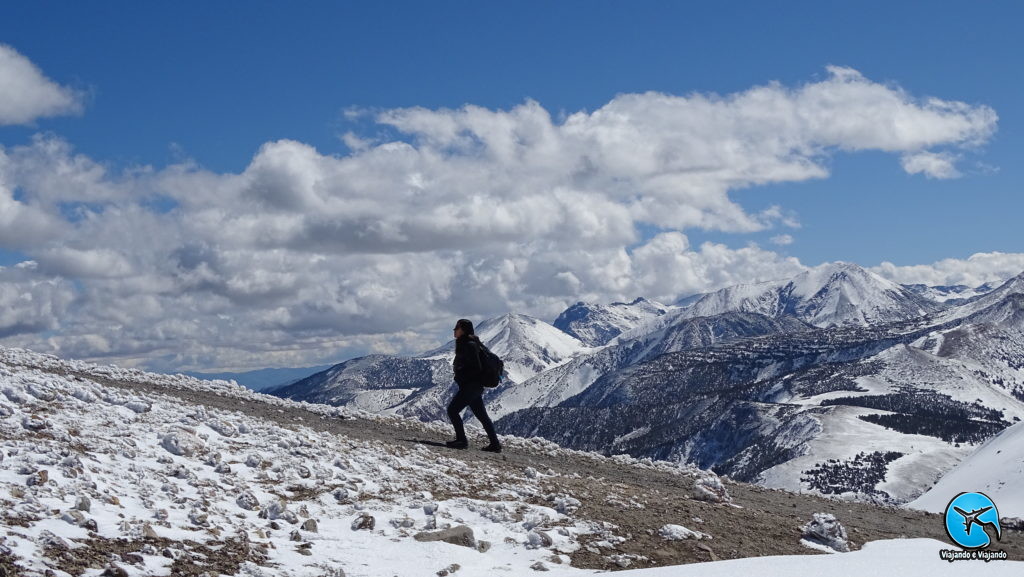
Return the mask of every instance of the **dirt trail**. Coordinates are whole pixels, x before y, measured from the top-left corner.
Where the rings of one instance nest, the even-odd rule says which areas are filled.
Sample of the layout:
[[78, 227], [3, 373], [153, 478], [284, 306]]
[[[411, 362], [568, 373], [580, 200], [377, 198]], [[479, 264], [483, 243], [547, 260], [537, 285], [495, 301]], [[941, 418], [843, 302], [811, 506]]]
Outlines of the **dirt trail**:
[[[171, 389], [160, 386], [116, 381], [85, 374], [77, 376], [105, 385], [158, 395], [166, 395], [212, 408], [240, 412], [288, 427], [302, 426], [352, 438], [411, 446], [420, 445], [449, 457], [467, 461], [484, 461], [497, 468], [506, 468], [519, 474], [528, 466], [542, 472], [552, 470], [558, 474], [542, 479], [545, 492], [567, 494], [582, 502], [575, 516], [614, 524], [605, 539], [615, 545], [584, 548], [571, 556], [573, 566], [600, 569], [617, 569], [622, 567], [609, 561], [609, 556], [633, 557], [629, 568], [636, 568], [756, 556], [790, 554], [817, 554], [800, 544], [801, 528], [816, 513], [833, 513], [847, 529], [852, 548], [858, 548], [866, 542], [881, 539], [928, 537], [948, 543], [941, 515], [859, 503], [847, 503], [814, 496], [767, 489], [755, 485], [724, 481], [735, 506], [694, 500], [692, 477], [650, 470], [618, 463], [611, 459], [519, 452], [513, 449], [497, 456], [474, 449], [486, 443], [483, 437], [473, 440], [470, 450], [456, 451], [443, 446], [444, 437], [411, 421], [400, 425], [360, 419], [327, 418], [298, 407], [289, 408], [212, 393]], [[678, 524], [713, 536], [712, 540], [665, 541], [657, 533], [665, 524]], [[1024, 559], [1024, 532], [1005, 530], [997, 549], [1006, 550], [1011, 559]], [[616, 545], [616, 536], [627, 538]]]

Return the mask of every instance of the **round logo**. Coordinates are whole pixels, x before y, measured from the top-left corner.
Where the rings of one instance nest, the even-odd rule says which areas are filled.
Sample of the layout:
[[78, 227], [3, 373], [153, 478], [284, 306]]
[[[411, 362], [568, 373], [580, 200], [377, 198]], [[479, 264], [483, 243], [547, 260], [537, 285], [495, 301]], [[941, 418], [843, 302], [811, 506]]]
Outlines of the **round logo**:
[[985, 531], [987, 527], [997, 539], [1001, 539], [1001, 531], [998, 512], [995, 504], [989, 497], [982, 493], [970, 492], [963, 492], [953, 498], [947, 506], [945, 513], [945, 525], [947, 533], [952, 541], [959, 546], [969, 550], [987, 548], [991, 543], [990, 533]]

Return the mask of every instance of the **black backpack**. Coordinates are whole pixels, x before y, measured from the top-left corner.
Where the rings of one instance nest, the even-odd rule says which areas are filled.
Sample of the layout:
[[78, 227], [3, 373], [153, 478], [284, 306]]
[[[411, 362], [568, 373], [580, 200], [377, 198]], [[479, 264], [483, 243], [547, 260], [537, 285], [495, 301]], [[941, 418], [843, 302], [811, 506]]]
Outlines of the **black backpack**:
[[481, 382], [484, 387], [493, 388], [499, 385], [504, 369], [504, 362], [481, 342], [478, 343], [479, 349], [479, 357], [481, 368]]

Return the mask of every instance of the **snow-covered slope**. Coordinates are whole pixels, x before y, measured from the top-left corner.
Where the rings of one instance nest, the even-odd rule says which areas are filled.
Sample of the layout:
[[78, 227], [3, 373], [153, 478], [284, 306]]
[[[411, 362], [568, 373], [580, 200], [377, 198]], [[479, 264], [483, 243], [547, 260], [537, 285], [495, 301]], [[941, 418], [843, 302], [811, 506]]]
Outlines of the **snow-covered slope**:
[[909, 503], [907, 507], [936, 512], [943, 512], [950, 501], [961, 492], [983, 492], [995, 502], [1001, 517], [1024, 517], [1024, 430], [1024, 421], [1006, 429], [980, 446], [922, 496]]
[[587, 345], [594, 347], [606, 344], [623, 332], [631, 329], [645, 321], [665, 314], [670, 308], [641, 297], [629, 303], [613, 303], [609, 305], [590, 304], [579, 302], [560, 314], [554, 323], [555, 327], [576, 338]]
[[[399, 447], [393, 442], [356, 440], [302, 426], [279, 426], [272, 415], [296, 408], [313, 410], [305, 416], [332, 419], [371, 415], [343, 409], [294, 403], [251, 392], [233, 384], [87, 365], [14, 349], [0, 349], [0, 565], [27, 577], [77, 574], [146, 576], [224, 574], [263, 577], [418, 575], [460, 571], [462, 575], [528, 574], [538, 562], [555, 575], [586, 575], [594, 572], [570, 568], [566, 554], [581, 548], [580, 539], [612, 533], [605, 527], [573, 515], [580, 502], [563, 495], [547, 500], [541, 486], [548, 475], [529, 470], [497, 473], [489, 464], [443, 457], [422, 445]], [[108, 378], [150, 390], [205, 392], [232, 398], [239, 410], [220, 410], [183, 402], [182, 398], [103, 384]], [[470, 547], [414, 538], [416, 534], [460, 526], [470, 529]], [[271, 414], [253, 412], [266, 404]], [[382, 420], [398, 428], [402, 420]]]
[[[515, 382], [521, 382], [541, 372], [563, 363], [573, 356], [588, 349], [582, 342], [547, 323], [526, 315], [510, 313], [479, 323], [475, 328], [476, 334], [487, 347], [504, 360], [506, 376]], [[454, 360], [455, 341], [448, 341], [445, 345], [421, 355], [420, 358]]]
[[905, 284], [903, 287], [923, 297], [933, 301], [951, 304], [961, 304], [971, 299], [976, 298], [989, 292], [1003, 283], [988, 283], [975, 287], [970, 287], [966, 285], [936, 286], [931, 286], [923, 284]]
[[838, 262], [825, 264], [802, 273], [792, 279], [729, 287], [707, 295], [687, 309], [684, 314], [689, 317], [710, 316], [732, 311], [754, 312], [772, 317], [787, 315], [793, 316], [819, 327], [852, 325], [865, 326], [916, 318], [939, 309], [940, 305], [854, 264]]

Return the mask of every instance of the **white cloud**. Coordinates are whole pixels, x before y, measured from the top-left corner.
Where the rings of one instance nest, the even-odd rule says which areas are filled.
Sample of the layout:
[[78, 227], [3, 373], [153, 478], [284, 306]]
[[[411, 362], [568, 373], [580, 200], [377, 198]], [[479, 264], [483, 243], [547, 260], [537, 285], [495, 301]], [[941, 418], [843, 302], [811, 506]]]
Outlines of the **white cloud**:
[[[806, 269], [800, 262], [753, 245], [737, 248], [711, 243], [691, 247], [685, 230], [699, 228], [741, 233], [801, 225], [795, 214], [777, 205], [751, 214], [728, 196], [735, 188], [828, 177], [828, 157], [842, 150], [876, 149], [904, 156], [975, 146], [994, 132], [996, 116], [989, 108], [912, 97], [899, 89], [871, 82], [850, 69], [832, 68], [825, 80], [793, 88], [772, 84], [732, 95], [625, 94], [592, 112], [578, 112], [558, 121], [532, 100], [506, 111], [467, 106], [457, 110], [399, 109], [376, 113], [375, 119], [403, 135], [404, 141], [382, 142], [352, 134], [348, 156], [326, 156], [307, 144], [285, 140], [266, 143], [241, 174], [216, 174], [187, 164], [115, 174], [56, 137], [37, 137], [29, 144], [0, 151], [0, 223], [21, 229], [0, 228], [0, 248], [17, 248], [36, 262], [20, 272], [19, 286], [57, 281], [49, 305], [7, 322], [7, 343], [67, 355], [165, 367], [210, 369], [313, 364], [368, 350], [417, 351], [436, 344], [454, 317], [484, 318], [512, 310], [550, 319], [577, 300], [609, 302], [643, 296], [665, 300], [734, 284], [787, 277]], [[649, 239], [641, 238], [640, 225], [652, 225], [665, 231]], [[156, 209], [148, 200], [172, 199], [174, 209]], [[3, 297], [11, 301], [26, 292], [21, 288]]]
[[908, 174], [923, 174], [929, 178], [942, 179], [958, 178], [962, 175], [955, 167], [956, 156], [948, 153], [936, 153], [925, 151], [904, 155], [901, 160], [902, 167]]
[[924, 284], [932, 286], [941, 286], [964, 285], [971, 287], [976, 287], [986, 283], [999, 283], [1024, 272], [1024, 254], [1014, 253], [991, 252], [989, 253], [977, 253], [966, 259], [944, 259], [931, 264], [923, 265], [899, 266], [889, 262], [884, 262], [871, 270], [888, 279], [904, 284]]
[[59, 85], [50, 80], [27, 58], [8, 45], [0, 44], [0, 126], [6, 125], [29, 124], [38, 118], [80, 113], [82, 96], [73, 90]]
[[773, 244], [780, 246], [786, 246], [791, 244], [795, 241], [792, 236], [787, 234], [783, 234], [772, 237], [770, 240]]

